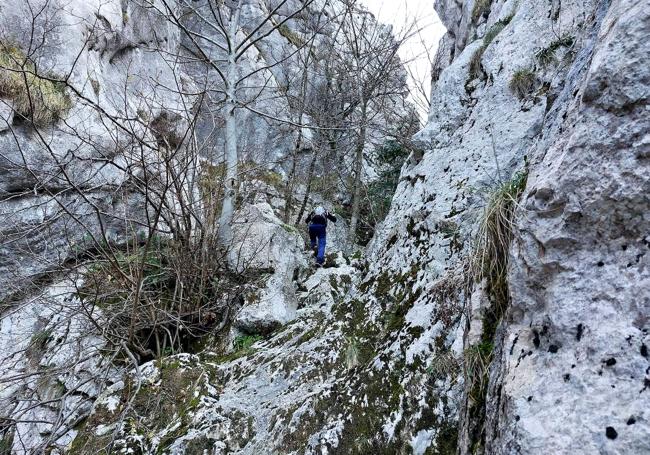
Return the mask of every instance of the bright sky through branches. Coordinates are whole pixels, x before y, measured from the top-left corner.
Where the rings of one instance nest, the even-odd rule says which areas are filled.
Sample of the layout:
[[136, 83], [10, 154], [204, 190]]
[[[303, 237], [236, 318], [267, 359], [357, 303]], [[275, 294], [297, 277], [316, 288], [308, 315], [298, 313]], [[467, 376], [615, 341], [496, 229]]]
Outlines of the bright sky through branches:
[[430, 93], [430, 73], [431, 61], [437, 49], [438, 43], [445, 30], [433, 7], [434, 0], [359, 0], [363, 5], [376, 16], [380, 22], [392, 25], [397, 35], [415, 21], [421, 32], [410, 38], [400, 51], [400, 56], [407, 66], [412, 96], [412, 101], [416, 103], [422, 119], [426, 119], [428, 108], [427, 104]]

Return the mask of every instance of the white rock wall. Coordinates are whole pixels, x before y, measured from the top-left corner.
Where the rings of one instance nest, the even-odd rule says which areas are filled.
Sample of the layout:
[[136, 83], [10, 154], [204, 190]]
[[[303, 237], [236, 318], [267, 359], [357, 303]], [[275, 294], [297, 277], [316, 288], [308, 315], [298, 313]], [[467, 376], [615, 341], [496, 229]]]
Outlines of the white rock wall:
[[494, 410], [488, 424], [488, 453], [514, 454], [571, 453], [641, 454], [650, 452], [650, 360], [647, 347], [650, 343], [650, 272], [648, 268], [650, 189], [650, 71], [650, 2], [615, 1], [597, 5], [587, 23], [593, 25], [567, 76], [566, 85], [545, 125], [542, 139], [534, 151], [528, 187], [518, 216], [517, 239], [512, 250], [512, 270], [509, 278], [513, 301], [503, 333], [503, 348], [493, 378], [494, 387], [489, 406]]

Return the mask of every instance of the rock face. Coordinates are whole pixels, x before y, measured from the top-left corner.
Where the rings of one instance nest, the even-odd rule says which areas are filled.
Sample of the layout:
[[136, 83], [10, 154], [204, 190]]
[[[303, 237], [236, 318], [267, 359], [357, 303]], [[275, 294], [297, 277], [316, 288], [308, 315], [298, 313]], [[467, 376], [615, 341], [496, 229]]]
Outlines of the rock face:
[[277, 218], [270, 204], [262, 203], [246, 207], [237, 214], [234, 230], [234, 243], [230, 259], [233, 269], [243, 272], [248, 268], [263, 269], [269, 270], [271, 275], [266, 281], [265, 287], [252, 295], [237, 315], [234, 324], [235, 328], [247, 333], [267, 335], [295, 318], [298, 305], [293, 277], [298, 268], [305, 268], [306, 262], [302, 256], [304, 242], [294, 227], [283, 223]]
[[500, 354], [491, 378], [493, 386], [488, 405], [494, 410], [487, 424], [487, 453], [538, 453], [544, 452], [605, 453], [642, 453], [650, 451], [650, 365], [646, 347], [650, 342], [650, 272], [648, 268], [648, 217], [650, 181], [649, 163], [650, 51], [646, 38], [650, 33], [650, 3], [618, 1], [597, 5], [587, 25], [587, 41], [567, 74], [565, 86], [546, 117], [540, 141], [534, 151], [528, 187], [518, 217], [509, 282], [513, 301], [504, 329]]
[[[404, 167], [390, 213], [361, 259], [339, 257], [334, 267], [294, 274], [306, 260], [297, 235], [281, 225], [273, 206], [259, 200], [242, 211], [241, 240], [251, 260], [274, 271], [259, 300], [244, 308], [237, 321], [242, 332], [269, 332], [265, 339], [224, 356], [206, 348], [201, 354], [172, 356], [130, 372], [101, 394], [88, 418], [59, 445], [70, 453], [92, 453], [113, 442], [113, 448], [151, 453], [278, 454], [520, 454], [579, 453], [633, 454], [650, 452], [650, 274], [648, 266], [650, 195], [650, 3], [646, 0], [578, 1], [478, 0], [464, 2], [440, 1], [435, 5], [448, 29], [437, 60], [429, 121], [416, 138], [424, 154], [414, 154]], [[476, 271], [477, 237], [484, 231], [485, 207], [506, 189], [518, 187], [516, 208], [505, 229], [511, 235], [503, 280], [507, 296], [496, 297], [494, 280]], [[272, 293], [286, 294], [278, 307]]]

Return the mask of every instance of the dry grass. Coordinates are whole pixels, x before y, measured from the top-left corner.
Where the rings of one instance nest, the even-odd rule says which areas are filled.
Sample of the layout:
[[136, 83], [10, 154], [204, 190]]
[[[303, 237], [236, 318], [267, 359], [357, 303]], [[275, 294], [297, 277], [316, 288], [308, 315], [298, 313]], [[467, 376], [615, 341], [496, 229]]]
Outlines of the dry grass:
[[48, 79], [54, 79], [37, 73], [35, 65], [24, 54], [17, 46], [0, 42], [0, 96], [11, 99], [16, 113], [19, 117], [30, 121], [37, 126], [45, 126], [54, 123], [62, 117], [71, 107], [70, 98], [66, 95], [64, 85]]
[[476, 50], [472, 55], [469, 62], [469, 73], [470, 79], [475, 79], [481, 77], [483, 72], [482, 65], [481, 61], [486, 48], [484, 44]]
[[476, 23], [480, 18], [488, 13], [492, 4], [492, 0], [476, 0], [473, 7], [471, 15], [472, 21]]
[[533, 70], [529, 68], [522, 68], [515, 71], [509, 83], [509, 87], [511, 90], [518, 98], [523, 99], [527, 97], [534, 89], [537, 78]]
[[489, 380], [489, 371], [494, 355], [495, 339], [497, 328], [510, 303], [510, 297], [507, 279], [510, 247], [513, 235], [514, 216], [519, 199], [525, 188], [527, 180], [527, 172], [519, 172], [509, 181], [502, 184], [491, 193], [478, 231], [476, 243], [470, 259], [470, 268], [471, 282], [475, 284], [483, 282], [490, 303], [484, 310], [481, 340], [465, 349], [463, 359], [463, 371], [467, 388], [470, 442], [472, 447], [479, 449], [483, 446], [485, 439], [486, 398]]
[[454, 353], [447, 351], [436, 355], [427, 371], [430, 374], [436, 379], [442, 379], [449, 378], [454, 382], [461, 370], [461, 361], [455, 357]]
[[557, 39], [552, 42], [545, 48], [540, 50], [536, 53], [536, 57], [541, 66], [547, 66], [554, 62], [556, 58], [556, 51], [561, 48], [564, 47], [568, 48], [572, 47], [575, 41], [574, 37], [568, 34], [566, 34], [561, 37]]
[[[477, 283], [487, 279], [488, 291], [494, 304], [500, 307], [508, 304], [509, 298], [507, 283], [507, 273], [510, 245], [512, 240], [514, 216], [518, 201], [526, 186], [527, 176], [526, 172], [519, 172], [509, 181], [503, 184], [492, 193], [485, 211], [478, 231], [475, 248], [471, 258], [471, 271], [473, 282]], [[504, 308], [500, 308], [498, 312], [502, 313]]]
[[489, 379], [489, 367], [493, 357], [494, 346], [489, 342], [484, 342], [465, 349], [463, 357], [464, 376], [471, 386], [468, 388], [469, 394], [469, 398], [476, 403], [481, 403], [484, 399]]

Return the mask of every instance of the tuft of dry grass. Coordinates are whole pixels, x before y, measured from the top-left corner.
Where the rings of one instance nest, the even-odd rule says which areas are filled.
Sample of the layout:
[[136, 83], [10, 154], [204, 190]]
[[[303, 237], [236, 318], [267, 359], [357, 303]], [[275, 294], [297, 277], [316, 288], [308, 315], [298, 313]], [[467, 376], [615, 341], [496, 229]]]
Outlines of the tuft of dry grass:
[[488, 13], [489, 15], [490, 8], [493, 0], [476, 0], [473, 7], [471, 15], [472, 21], [476, 23], [479, 19]]
[[0, 96], [11, 99], [16, 113], [19, 117], [30, 121], [37, 126], [45, 126], [54, 123], [61, 118], [71, 108], [71, 101], [65, 92], [64, 84], [51, 80], [56, 78], [39, 75], [33, 62], [15, 45], [0, 42]]
[[509, 87], [511, 90], [518, 98], [523, 99], [527, 97], [532, 91], [534, 89], [537, 78], [533, 70], [529, 68], [521, 68], [514, 73], [509, 83]]
[[486, 48], [485, 44], [477, 49], [472, 55], [469, 62], [469, 73], [470, 79], [475, 79], [481, 77], [482, 73], [483, 73], [481, 61]]
[[575, 39], [574, 37], [568, 34], [564, 34], [564, 35], [550, 43], [547, 47], [540, 50], [535, 53], [536, 57], [538, 61], [541, 65], [545, 67], [549, 65], [556, 60], [556, 56], [555, 55], [557, 50], [563, 47], [569, 48], [573, 46]]
[[525, 188], [527, 180], [527, 173], [522, 171], [493, 191], [491, 195], [478, 230], [475, 247], [471, 259], [471, 272], [473, 280], [476, 284], [486, 278], [489, 293], [493, 302], [497, 306], [500, 314], [509, 301], [509, 293], [507, 283], [507, 273], [510, 245], [512, 240], [514, 216], [518, 201]]

